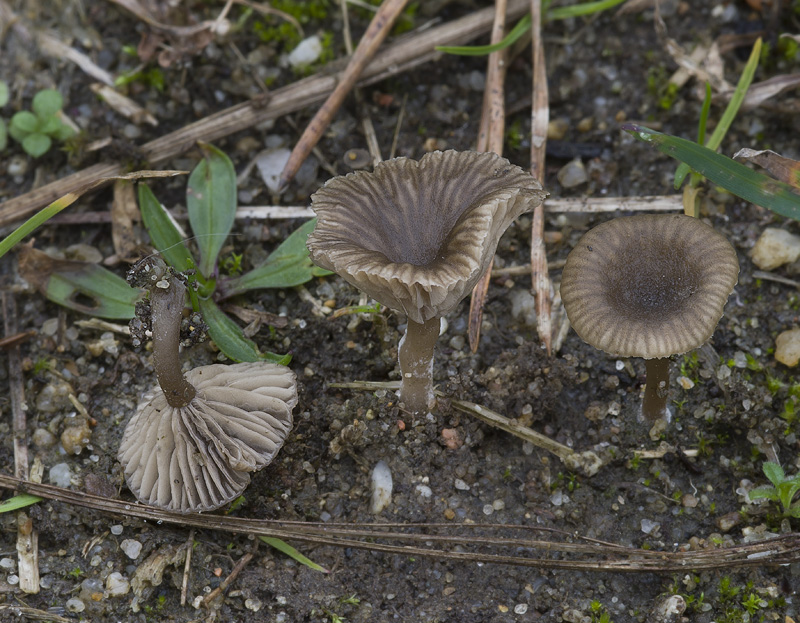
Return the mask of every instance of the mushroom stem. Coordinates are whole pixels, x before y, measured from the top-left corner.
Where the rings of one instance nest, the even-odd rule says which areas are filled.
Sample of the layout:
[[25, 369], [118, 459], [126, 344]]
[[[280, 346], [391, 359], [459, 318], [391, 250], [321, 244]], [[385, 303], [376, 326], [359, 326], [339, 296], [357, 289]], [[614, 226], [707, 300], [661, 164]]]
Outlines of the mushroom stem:
[[163, 278], [150, 289], [150, 299], [152, 319], [153, 360], [158, 382], [163, 391], [169, 405], [178, 408], [188, 405], [195, 396], [196, 392], [194, 386], [185, 379], [182, 373], [179, 355], [180, 329], [186, 289], [184, 284], [178, 278]]
[[669, 374], [670, 358], [654, 358], [646, 360], [646, 379], [645, 392], [642, 405], [642, 414], [645, 420], [651, 422], [663, 418], [669, 418], [667, 406], [670, 379]]
[[435, 317], [425, 321], [421, 324], [408, 319], [405, 334], [399, 343], [398, 352], [398, 358], [402, 377], [400, 390], [400, 398], [408, 410], [414, 413], [427, 413], [435, 404], [432, 375], [434, 348], [439, 335], [440, 327], [440, 317]]

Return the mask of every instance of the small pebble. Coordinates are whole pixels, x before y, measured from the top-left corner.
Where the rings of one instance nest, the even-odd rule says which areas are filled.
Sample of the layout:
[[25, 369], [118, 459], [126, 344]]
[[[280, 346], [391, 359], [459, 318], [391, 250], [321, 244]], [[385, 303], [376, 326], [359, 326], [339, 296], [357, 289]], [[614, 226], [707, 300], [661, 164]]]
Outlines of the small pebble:
[[643, 533], [650, 535], [650, 534], [655, 535], [660, 527], [660, 523], [644, 518], [641, 521], [641, 529]]
[[54, 446], [57, 442], [57, 438], [49, 430], [42, 428], [37, 428], [32, 435], [32, 441], [35, 447], [45, 449]]
[[19, 576], [15, 574], [10, 574], [7, 578], [8, 585], [9, 584], [13, 586], [19, 583]]
[[585, 167], [579, 157], [568, 163], [558, 171], [557, 178], [562, 187], [566, 189], [576, 187], [587, 182], [588, 178]]
[[391, 502], [393, 484], [391, 471], [387, 463], [383, 461], [379, 461], [373, 469], [371, 477], [372, 496], [371, 499], [371, 513], [378, 514], [384, 510]]
[[751, 252], [751, 258], [758, 268], [765, 271], [772, 270], [784, 264], [796, 261], [800, 256], [800, 237], [778, 228], [766, 228], [761, 234]]
[[123, 526], [118, 524], [117, 524], [110, 526], [110, 531], [112, 535], [118, 536], [122, 534], [123, 530]]
[[418, 495], [424, 498], [429, 498], [432, 496], [432, 492], [431, 488], [426, 485], [418, 484], [415, 489]]
[[136, 540], [130, 539], [124, 539], [120, 545], [122, 550], [130, 559], [135, 560], [141, 554], [142, 548], [142, 543]]
[[109, 596], [115, 597], [124, 595], [128, 593], [130, 589], [130, 582], [120, 572], [113, 572], [106, 578], [106, 590]]
[[522, 615], [527, 613], [528, 609], [528, 605], [523, 603], [519, 603], [521, 604], [517, 604], [514, 608], [514, 613], [517, 614]]
[[85, 420], [78, 425], [65, 428], [61, 435], [61, 444], [68, 455], [79, 455], [91, 439], [91, 430]]
[[719, 517], [714, 521], [717, 527], [724, 532], [727, 532], [742, 522], [742, 517], [738, 510]]
[[68, 611], [74, 613], [79, 613], [85, 611], [85, 605], [83, 601], [79, 599], [75, 598], [71, 598], [66, 602], [65, 606]]
[[547, 138], [551, 140], [563, 140], [569, 128], [569, 124], [567, 120], [563, 119], [556, 119], [551, 121], [548, 123]]
[[287, 57], [288, 64], [294, 68], [302, 68], [313, 63], [319, 58], [322, 53], [322, 43], [320, 39], [317, 35], [313, 35], [301, 41], [292, 51]]
[[800, 329], [792, 329], [781, 333], [777, 336], [774, 356], [777, 361], [789, 367], [793, 367], [797, 365], [800, 360]]
[[454, 487], [458, 490], [466, 491], [470, 489], [470, 486], [460, 478], [456, 478], [454, 482]]
[[25, 156], [16, 155], [11, 158], [7, 166], [7, 174], [13, 177], [25, 175], [28, 169], [28, 160]]
[[256, 165], [265, 184], [271, 192], [276, 193], [280, 190], [280, 179], [283, 169], [289, 158], [290, 150], [286, 148], [277, 148], [265, 151], [258, 155], [256, 159]]
[[60, 463], [50, 468], [49, 473], [49, 479], [50, 483], [56, 486], [64, 488], [69, 487], [71, 483], [72, 473], [70, 467], [67, 463]]
[[16, 568], [16, 562], [14, 559], [7, 557], [0, 559], [0, 568], [6, 570], [10, 570]]

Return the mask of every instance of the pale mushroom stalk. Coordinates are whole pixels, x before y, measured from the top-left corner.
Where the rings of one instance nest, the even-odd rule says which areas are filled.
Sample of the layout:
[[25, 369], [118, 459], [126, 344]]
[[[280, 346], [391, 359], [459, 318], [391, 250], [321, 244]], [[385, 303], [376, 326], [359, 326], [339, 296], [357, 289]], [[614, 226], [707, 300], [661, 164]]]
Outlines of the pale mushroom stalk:
[[398, 359], [402, 376], [402, 384], [400, 394], [400, 399], [411, 412], [420, 413], [430, 410], [435, 404], [432, 373], [434, 350], [440, 331], [440, 318], [435, 317], [420, 323], [408, 320], [406, 331], [398, 346]]
[[195, 387], [186, 380], [181, 370], [179, 351], [181, 318], [185, 301], [186, 287], [180, 279], [163, 279], [151, 289], [150, 299], [152, 318], [153, 362], [158, 382], [169, 405], [177, 408], [186, 407], [196, 395]]
[[669, 358], [646, 359], [646, 378], [645, 391], [642, 404], [642, 416], [647, 421], [653, 421], [663, 418], [669, 420], [669, 414], [667, 403], [670, 381], [669, 366], [670, 362]]

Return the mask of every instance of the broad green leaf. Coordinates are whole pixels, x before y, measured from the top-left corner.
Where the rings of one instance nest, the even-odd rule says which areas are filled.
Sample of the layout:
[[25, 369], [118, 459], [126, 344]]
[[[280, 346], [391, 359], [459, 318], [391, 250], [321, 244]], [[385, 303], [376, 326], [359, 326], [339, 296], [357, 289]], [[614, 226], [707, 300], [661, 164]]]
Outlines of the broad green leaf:
[[204, 277], [209, 278], [215, 275], [218, 255], [229, 233], [234, 221], [237, 204], [236, 177], [232, 162], [223, 152], [209, 144], [200, 143], [204, 153], [204, 159], [195, 167], [190, 176], [187, 189], [187, 204], [189, 219], [200, 250], [199, 270]]
[[50, 137], [45, 134], [44, 134], [38, 132], [27, 135], [22, 141], [23, 150], [31, 156], [37, 158], [45, 154], [50, 149], [52, 142]]
[[226, 298], [249, 290], [267, 288], [284, 288], [296, 286], [305, 283], [314, 277], [327, 275], [331, 272], [318, 267], [311, 262], [306, 245], [307, 236], [313, 231], [317, 219], [310, 219], [297, 229], [274, 251], [269, 255], [264, 264], [238, 277], [230, 279], [220, 279], [218, 290], [221, 297]]
[[53, 136], [60, 141], [64, 141], [73, 136], [75, 132], [72, 127], [62, 122], [57, 130]]
[[800, 504], [797, 504], [788, 509], [787, 514], [792, 517], [796, 518], [800, 518]]
[[770, 481], [775, 487], [782, 483], [785, 478], [785, 473], [781, 466], [774, 462], [766, 461], [762, 467], [764, 473]]
[[[740, 108], [754, 77], [760, 56], [762, 42], [760, 38], [754, 44], [751, 54], [734, 92], [717, 126], [705, 146], [716, 152]], [[674, 187], [678, 189], [689, 172], [688, 164], [681, 164], [676, 171], [674, 181]], [[702, 140], [697, 141], [702, 144]]]
[[120, 176], [103, 177], [74, 192], [66, 194], [36, 213], [0, 242], [0, 257], [6, 254], [11, 248], [44, 223], [76, 201], [79, 197], [93, 189], [111, 180], [120, 179], [135, 180], [150, 177], [170, 177], [185, 173], [181, 171], [138, 171]]
[[329, 570], [312, 561], [303, 555], [296, 549], [279, 538], [260, 536], [259, 538], [265, 543], [287, 555], [298, 562], [314, 570], [324, 573], [329, 573]]
[[0, 513], [4, 513], [18, 510], [39, 502], [43, 499], [37, 496], [23, 493], [14, 496], [0, 503]]
[[789, 185], [759, 173], [714, 151], [690, 141], [669, 135], [662, 134], [638, 125], [628, 124], [621, 126], [643, 142], [651, 143], [664, 153], [687, 164], [694, 170], [713, 182], [745, 200], [768, 209], [782, 216], [800, 220], [800, 194]]
[[97, 264], [87, 264], [84, 270], [59, 273], [53, 273], [50, 277], [45, 293], [48, 299], [56, 303], [85, 314], [110, 319], [129, 319], [134, 316], [135, 304], [141, 295], [140, 291], [130, 287], [125, 280]]
[[150, 236], [152, 244], [161, 254], [167, 263], [179, 272], [189, 270], [193, 265], [191, 254], [185, 245], [181, 236], [163, 207], [146, 184], [139, 184], [138, 189], [139, 206], [144, 224]]
[[57, 116], [53, 115], [54, 116], [42, 117], [40, 119], [40, 124], [38, 132], [43, 134], [52, 135], [56, 134], [62, 125], [62, 123]]
[[221, 351], [230, 359], [236, 362], [265, 360], [285, 365], [292, 359], [290, 355], [279, 355], [272, 353], [261, 353], [253, 342], [244, 336], [241, 328], [231, 319], [210, 299], [199, 299], [199, 306], [204, 320], [209, 327], [208, 332]]
[[0, 107], [5, 106], [8, 102], [10, 97], [10, 93], [8, 85], [4, 80], [0, 80]]
[[39, 119], [32, 113], [28, 111], [21, 111], [14, 114], [11, 119], [10, 126], [12, 137], [21, 142], [21, 140], [26, 135], [38, 131], [39, 125]]
[[45, 89], [38, 92], [34, 97], [32, 101], [32, 109], [38, 116], [42, 118], [55, 115], [63, 106], [63, 99], [61, 95], [57, 90], [51, 89]]
[[748, 494], [749, 500], [765, 499], [769, 499], [775, 501], [780, 501], [776, 490], [772, 487], [760, 487], [752, 490]]

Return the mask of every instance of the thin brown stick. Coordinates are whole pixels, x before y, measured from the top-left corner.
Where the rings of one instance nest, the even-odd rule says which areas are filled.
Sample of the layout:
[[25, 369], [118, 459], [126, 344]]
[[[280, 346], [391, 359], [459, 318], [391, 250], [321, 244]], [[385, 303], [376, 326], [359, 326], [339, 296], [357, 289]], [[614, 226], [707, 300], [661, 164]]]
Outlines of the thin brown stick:
[[[507, 48], [489, 55], [481, 120], [476, 151], [490, 151], [502, 156], [504, 136], [505, 119], [504, 96], [504, 81], [506, 73]], [[468, 336], [471, 350], [474, 354], [479, 347], [484, 304], [487, 296], [493, 262], [491, 259], [487, 269], [472, 291], [468, 324]], [[492, 29], [491, 43], [496, 44], [504, 38], [507, 13], [507, 0], [496, 0], [494, 21]]]
[[186, 549], [186, 553], [183, 576], [181, 586], [181, 594], [180, 601], [181, 607], [185, 605], [187, 601], [189, 575], [191, 567], [192, 552], [193, 552], [195, 529], [191, 528], [187, 541], [185, 545]]
[[[343, 74], [333, 73], [312, 76], [272, 92], [269, 96], [260, 96], [216, 113], [176, 131], [144, 144], [141, 148], [144, 157], [153, 165], [159, 164], [194, 147], [198, 140], [211, 142], [266, 121], [277, 118], [320, 101], [333, 90]], [[376, 55], [364, 71], [359, 85], [367, 85], [408, 70], [437, 57], [435, 46], [465, 44], [488, 30], [492, 24], [493, 9], [487, 8], [446, 24], [400, 39]], [[123, 170], [123, 163], [111, 162], [93, 166], [6, 201], [0, 205], [0, 227], [23, 219], [67, 193], [74, 192], [100, 179], [117, 175]], [[527, 0], [511, 0], [509, 4], [509, 17], [519, 17], [525, 10]], [[331, 63], [332, 70], [338, 63]]]
[[341, 106], [348, 93], [352, 90], [368, 63], [373, 57], [391, 29], [395, 21], [407, 4], [408, 0], [384, 0], [360, 41], [348, 64], [347, 68], [333, 91], [317, 112], [298, 141], [289, 158], [281, 175], [280, 187], [285, 188], [295, 175]]
[[[544, 182], [546, 141], [549, 118], [548, 90], [544, 49], [541, 34], [541, 0], [531, 0], [532, 34], [532, 54], [533, 72], [531, 119], [531, 173], [540, 181]], [[548, 355], [552, 353], [551, 285], [547, 263], [546, 249], [544, 239], [544, 202], [534, 208], [531, 229], [531, 269], [532, 287], [536, 302], [537, 330], [540, 340], [545, 347]]]
[[[18, 343], [7, 350], [8, 358], [8, 372], [12, 414], [12, 422], [15, 465], [15, 476], [26, 481], [29, 476], [27, 421], [20, 349]], [[20, 588], [24, 593], [34, 594], [39, 592], [38, 539], [38, 532], [34, 529], [32, 520], [25, 511], [18, 511], [16, 515], [17, 523], [17, 536], [16, 547], [18, 555], [18, 571]], [[18, 335], [17, 305], [13, 294], [4, 291], [2, 295], [3, 318], [6, 336]]]
[[227, 589], [235, 580], [248, 563], [254, 558], [254, 552], [247, 552], [236, 564], [229, 575], [221, 582], [219, 586], [208, 594], [203, 600], [203, 605], [207, 607], [219, 596], [224, 593]]
[[[184, 514], [31, 482], [0, 474], [0, 487], [20, 490], [37, 496], [103, 512], [181, 526], [217, 530], [238, 534], [252, 534], [339, 547], [362, 549], [408, 556], [429, 556], [439, 560], [473, 561], [524, 566], [533, 568], [636, 573], [641, 572], [664, 573], [786, 564], [800, 561], [800, 533], [791, 533], [764, 541], [726, 548], [695, 551], [654, 551], [607, 544], [566, 542], [572, 539], [564, 535], [565, 542], [527, 539], [490, 538], [472, 534], [468, 537], [452, 534], [456, 530], [541, 530], [532, 526], [494, 525], [490, 526], [441, 524], [400, 526], [415, 532], [386, 534], [378, 524], [359, 531], [348, 530], [319, 523], [285, 522], [199, 514]], [[541, 556], [491, 554], [469, 551], [452, 551], [420, 546], [386, 544], [377, 540], [388, 538], [422, 542], [428, 541], [461, 545], [509, 547], [518, 553], [520, 547], [540, 552]], [[430, 534], [429, 530], [435, 528], [447, 530], [449, 535]], [[577, 557], [566, 558], [558, 554], [568, 551]], [[551, 529], [543, 532], [564, 534]], [[351, 538], [356, 535], [369, 540]]]

